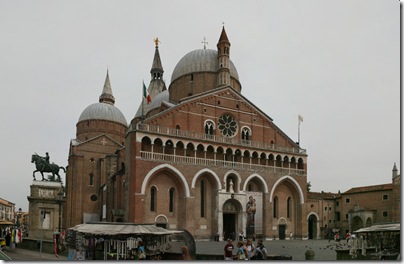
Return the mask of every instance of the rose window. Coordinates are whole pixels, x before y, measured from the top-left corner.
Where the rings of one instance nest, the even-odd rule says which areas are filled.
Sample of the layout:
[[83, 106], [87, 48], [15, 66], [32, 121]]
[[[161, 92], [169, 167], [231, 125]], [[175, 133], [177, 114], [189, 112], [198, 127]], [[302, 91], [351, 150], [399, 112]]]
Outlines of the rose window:
[[237, 131], [237, 124], [236, 120], [230, 115], [227, 114], [223, 115], [219, 118], [218, 127], [219, 130], [224, 136], [229, 137], [233, 137]]

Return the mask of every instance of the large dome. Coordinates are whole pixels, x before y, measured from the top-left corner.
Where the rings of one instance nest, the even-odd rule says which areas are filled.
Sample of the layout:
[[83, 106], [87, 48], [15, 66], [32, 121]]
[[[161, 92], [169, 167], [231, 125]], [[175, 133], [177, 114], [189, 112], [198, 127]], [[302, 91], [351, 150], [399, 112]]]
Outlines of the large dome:
[[121, 111], [113, 105], [112, 104], [104, 103], [96, 103], [87, 107], [82, 113], [79, 118], [79, 122], [87, 120], [104, 120], [116, 122], [124, 125], [127, 126], [127, 123], [125, 118]]
[[[183, 57], [177, 64], [172, 74], [171, 79], [171, 83], [181, 76], [192, 73], [201, 72], [217, 72], [219, 68], [218, 61], [217, 57], [218, 55], [216, 50], [208, 49], [199, 49], [190, 52]], [[232, 61], [230, 59], [230, 76], [234, 78], [239, 81], [239, 77], [236, 69]]]

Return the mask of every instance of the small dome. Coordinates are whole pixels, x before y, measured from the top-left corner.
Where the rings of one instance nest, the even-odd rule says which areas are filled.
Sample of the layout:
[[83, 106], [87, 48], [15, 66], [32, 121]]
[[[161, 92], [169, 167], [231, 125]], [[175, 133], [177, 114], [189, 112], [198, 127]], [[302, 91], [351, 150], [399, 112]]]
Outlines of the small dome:
[[[218, 55], [216, 50], [208, 49], [199, 49], [190, 52], [183, 57], [177, 64], [172, 74], [171, 79], [171, 83], [181, 76], [192, 73], [201, 72], [217, 72], [219, 68], [218, 61], [217, 57]], [[230, 76], [234, 78], [239, 81], [239, 77], [236, 69], [232, 61], [230, 59]]]
[[79, 122], [86, 120], [104, 120], [116, 122], [124, 125], [127, 126], [127, 123], [125, 118], [121, 111], [113, 105], [112, 104], [104, 103], [94, 103], [86, 108], [82, 113], [79, 118]]

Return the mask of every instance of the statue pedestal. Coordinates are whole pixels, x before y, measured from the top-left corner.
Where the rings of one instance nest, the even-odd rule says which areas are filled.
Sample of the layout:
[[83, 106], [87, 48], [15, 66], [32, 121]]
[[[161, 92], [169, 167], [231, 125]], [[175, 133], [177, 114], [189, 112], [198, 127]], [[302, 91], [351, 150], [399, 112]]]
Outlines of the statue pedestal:
[[[30, 239], [53, 240], [53, 233], [59, 229], [59, 214], [63, 213], [59, 211], [60, 205], [63, 201], [59, 200], [58, 193], [63, 192], [63, 187], [61, 182], [34, 181], [34, 180], [30, 187], [30, 196], [27, 197], [29, 202], [29, 223], [28, 230]], [[44, 212], [46, 214], [40, 214]]]

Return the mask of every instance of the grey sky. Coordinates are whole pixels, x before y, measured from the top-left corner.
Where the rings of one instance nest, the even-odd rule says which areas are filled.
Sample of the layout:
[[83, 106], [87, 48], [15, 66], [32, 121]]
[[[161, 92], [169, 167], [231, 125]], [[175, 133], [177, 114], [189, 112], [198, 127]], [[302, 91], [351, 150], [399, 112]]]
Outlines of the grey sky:
[[208, 42], [207, 48], [216, 49], [223, 21], [231, 44], [231, 58], [237, 68], [242, 86], [242, 94], [273, 119], [276, 125], [297, 142], [298, 113], [305, 117], [301, 127], [301, 145], [308, 152], [308, 178], [314, 191], [343, 192], [352, 187], [389, 183], [394, 162], [400, 167], [400, 3], [392, 0], [373, 0], [252, 1], [216, 0], [192, 1], [3, 1], [0, 10], [0, 69], [2, 98], [0, 123], [2, 144], [0, 197], [15, 203], [17, 208], [28, 210], [28, 200], [34, 165], [30, 163], [33, 152], [43, 155], [49, 151], [52, 161], [66, 167], [70, 140], [75, 137], [77, 121], [81, 113], [88, 105], [99, 101], [108, 67], [116, 106], [122, 111], [128, 122], [133, 118], [141, 100], [143, 79], [148, 85], [154, 50], [153, 38], [158, 37], [160, 41], [160, 53], [164, 69], [164, 77], [168, 88], [175, 65], [186, 53], [203, 47], [202, 40], [205, 36]]

